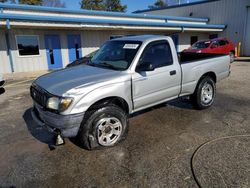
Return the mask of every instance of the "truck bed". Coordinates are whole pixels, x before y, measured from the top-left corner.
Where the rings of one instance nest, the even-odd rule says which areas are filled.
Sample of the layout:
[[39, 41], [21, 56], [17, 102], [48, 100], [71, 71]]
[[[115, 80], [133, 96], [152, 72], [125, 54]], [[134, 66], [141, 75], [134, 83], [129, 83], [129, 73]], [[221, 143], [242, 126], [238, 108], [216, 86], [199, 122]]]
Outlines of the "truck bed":
[[230, 70], [230, 57], [227, 55], [210, 54], [206, 54], [182, 53], [183, 54], [178, 57], [181, 59], [180, 63], [182, 71], [182, 86], [181, 95], [188, 95], [193, 93], [199, 80], [200, 77], [206, 73], [210, 73], [214, 74], [215, 81], [217, 82], [229, 76]]
[[178, 54], [180, 64], [191, 63], [197, 61], [198, 61], [214, 58], [219, 57], [226, 56], [228, 55], [220, 54], [216, 54], [200, 53], [192, 53], [182, 52]]

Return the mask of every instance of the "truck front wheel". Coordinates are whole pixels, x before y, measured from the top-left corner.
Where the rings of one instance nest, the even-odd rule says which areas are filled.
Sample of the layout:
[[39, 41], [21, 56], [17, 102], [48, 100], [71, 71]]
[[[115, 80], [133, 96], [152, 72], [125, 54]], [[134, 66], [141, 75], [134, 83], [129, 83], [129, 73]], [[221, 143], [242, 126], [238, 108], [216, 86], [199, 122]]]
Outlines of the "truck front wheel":
[[113, 104], [107, 104], [105, 105], [99, 105], [86, 112], [85, 117], [81, 125], [78, 136], [80, 143], [83, 148], [91, 150], [103, 147], [110, 147], [115, 145], [121, 141], [126, 137], [128, 129], [128, 118], [126, 113], [119, 107]]
[[216, 87], [215, 82], [211, 77], [207, 76], [206, 76], [202, 78], [198, 84], [194, 93], [191, 97], [191, 99], [192, 103], [195, 108], [200, 110], [208, 108], [213, 104], [215, 98], [216, 92]]

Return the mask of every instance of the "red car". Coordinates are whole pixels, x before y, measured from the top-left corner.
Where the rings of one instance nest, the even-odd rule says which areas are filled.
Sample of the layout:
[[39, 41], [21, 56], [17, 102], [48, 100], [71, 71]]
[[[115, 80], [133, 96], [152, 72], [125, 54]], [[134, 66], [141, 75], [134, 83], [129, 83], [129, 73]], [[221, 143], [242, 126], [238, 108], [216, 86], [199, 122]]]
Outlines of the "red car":
[[189, 48], [183, 51], [183, 52], [194, 53], [203, 53], [222, 54], [226, 54], [230, 55], [231, 62], [233, 62], [235, 57], [236, 57], [235, 49], [235, 45], [227, 39], [225, 38], [215, 38], [217, 39], [199, 41], [195, 43]]

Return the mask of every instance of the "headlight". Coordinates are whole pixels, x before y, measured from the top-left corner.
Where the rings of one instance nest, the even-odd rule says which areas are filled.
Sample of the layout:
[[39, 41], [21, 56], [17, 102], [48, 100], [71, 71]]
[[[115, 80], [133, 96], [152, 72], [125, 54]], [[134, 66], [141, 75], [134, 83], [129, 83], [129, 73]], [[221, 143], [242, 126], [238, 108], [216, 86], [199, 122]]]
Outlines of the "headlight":
[[54, 110], [57, 110], [61, 112], [65, 110], [69, 107], [73, 100], [72, 98], [62, 98], [56, 97], [52, 97], [48, 99], [47, 104], [47, 108]]
[[69, 107], [73, 100], [72, 98], [62, 98], [59, 105], [59, 111], [63, 111], [67, 109]]

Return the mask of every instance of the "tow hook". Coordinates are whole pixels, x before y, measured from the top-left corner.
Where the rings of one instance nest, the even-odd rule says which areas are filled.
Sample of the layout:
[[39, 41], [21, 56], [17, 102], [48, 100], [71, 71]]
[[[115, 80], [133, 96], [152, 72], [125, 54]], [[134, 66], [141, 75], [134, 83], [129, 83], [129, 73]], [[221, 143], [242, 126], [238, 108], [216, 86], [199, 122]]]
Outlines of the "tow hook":
[[62, 145], [65, 144], [64, 138], [60, 135], [57, 135], [56, 140], [56, 146]]
[[58, 146], [65, 144], [64, 138], [59, 134], [57, 134], [55, 138], [55, 144], [49, 144], [48, 146], [50, 150], [51, 151], [55, 150], [57, 145]]
[[59, 134], [58, 133], [55, 137], [55, 142], [52, 144], [48, 144], [48, 146], [51, 152], [52, 151], [56, 149], [56, 146], [60, 146], [64, 144], [65, 144], [64, 138]]

